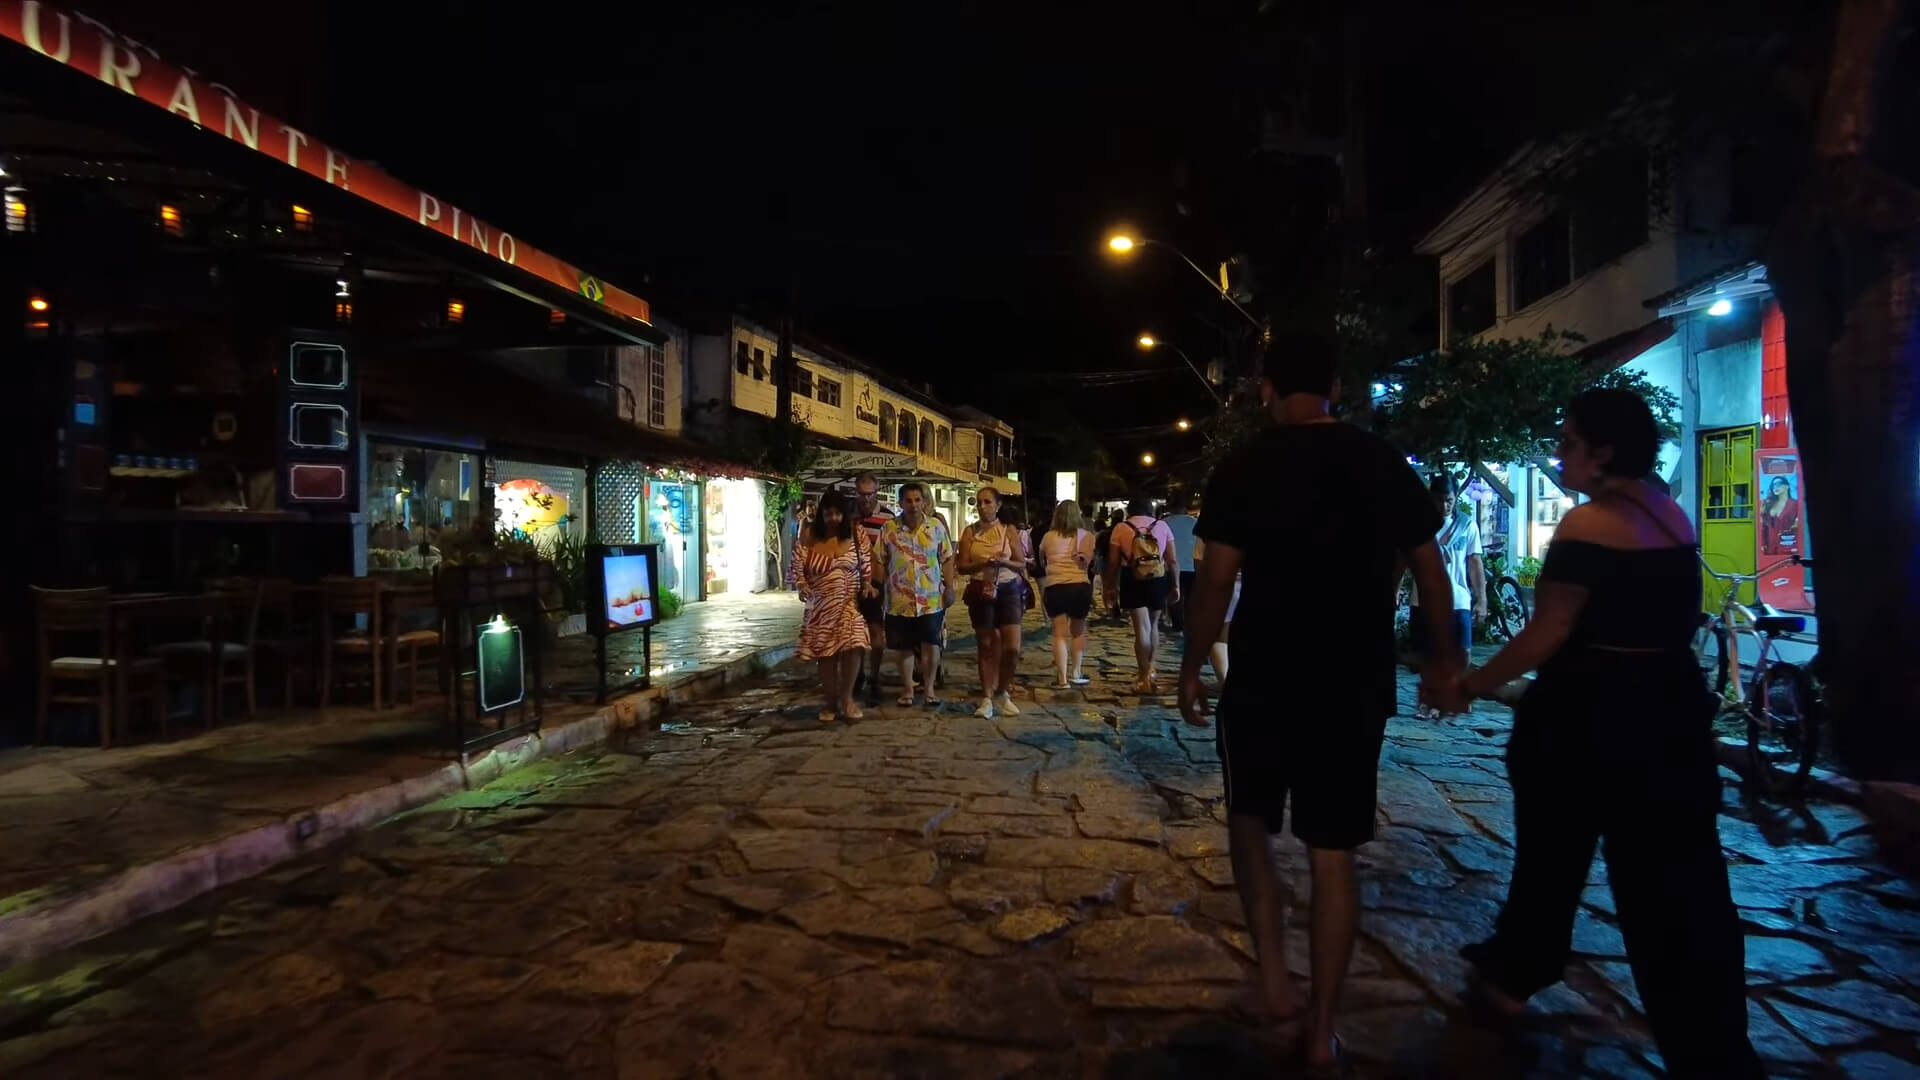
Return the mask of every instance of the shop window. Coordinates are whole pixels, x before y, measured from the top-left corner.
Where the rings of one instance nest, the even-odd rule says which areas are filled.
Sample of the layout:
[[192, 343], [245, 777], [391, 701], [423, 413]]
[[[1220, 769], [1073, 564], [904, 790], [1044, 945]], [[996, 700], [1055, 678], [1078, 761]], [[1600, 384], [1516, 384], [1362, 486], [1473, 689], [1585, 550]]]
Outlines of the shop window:
[[919, 425], [918, 453], [931, 456], [935, 453], [935, 445], [934, 424], [929, 420], [922, 419]]
[[795, 396], [803, 398], [811, 398], [813, 394], [813, 374], [809, 369], [805, 368], [794, 362], [790, 379], [792, 392]]
[[817, 400], [826, 405], [836, 408], [841, 406], [842, 387], [839, 382], [821, 377], [816, 380], [815, 384]]
[[1472, 336], [1493, 327], [1496, 319], [1494, 272], [1494, 261], [1490, 256], [1479, 268], [1450, 283], [1447, 288], [1450, 332], [1455, 337]]
[[369, 474], [367, 482], [368, 562], [369, 571], [430, 569], [439, 563], [441, 540], [446, 533], [465, 531], [474, 525], [477, 509], [474, 486], [479, 464], [477, 455], [374, 442], [370, 447]]
[[882, 402], [879, 407], [879, 436], [877, 441], [883, 444], [890, 442], [890, 437], [894, 430], [895, 410], [891, 404]]
[[502, 460], [495, 460], [494, 515], [501, 529], [526, 536], [543, 549], [564, 536], [583, 541], [585, 537], [585, 505], [586, 475], [584, 469]]
[[657, 347], [648, 347], [644, 354], [646, 364], [648, 425], [655, 428], [665, 428], [667, 424], [666, 391], [666, 365], [664, 349]]
[[1515, 242], [1513, 268], [1514, 290], [1513, 305], [1516, 310], [1524, 308], [1565, 286], [1570, 280], [1571, 261], [1568, 219], [1565, 211], [1557, 211], [1521, 235]]
[[753, 366], [753, 377], [755, 381], [767, 381], [767, 374], [766, 357], [763, 349], [756, 348], [752, 350]]
[[937, 429], [936, 442], [936, 455], [941, 461], [951, 462], [953, 458], [953, 451], [951, 429], [942, 426]]
[[899, 414], [896, 445], [903, 448], [913, 449], [916, 430], [916, 423], [914, 414], [908, 411], [902, 410]]
[[749, 352], [750, 346], [745, 340], [736, 342], [735, 363], [735, 369], [738, 375], [750, 375], [752, 368], [752, 363]]

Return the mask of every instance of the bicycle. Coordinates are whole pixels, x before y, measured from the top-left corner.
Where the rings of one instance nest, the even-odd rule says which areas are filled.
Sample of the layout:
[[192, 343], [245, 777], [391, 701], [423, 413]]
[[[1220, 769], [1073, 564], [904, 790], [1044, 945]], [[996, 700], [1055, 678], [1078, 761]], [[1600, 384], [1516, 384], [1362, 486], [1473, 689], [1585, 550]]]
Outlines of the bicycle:
[[[1701, 556], [1704, 572], [1727, 586], [1718, 613], [1703, 615], [1692, 648], [1712, 691], [1723, 702], [1723, 711], [1738, 711], [1745, 720], [1748, 752], [1755, 784], [1767, 795], [1794, 795], [1802, 788], [1817, 754], [1821, 723], [1817, 699], [1809, 675], [1799, 666], [1779, 658], [1776, 642], [1780, 636], [1804, 631], [1806, 618], [1778, 614], [1762, 602], [1750, 607], [1738, 601], [1740, 586], [1758, 581], [1798, 558], [1789, 556], [1751, 574], [1725, 573], [1713, 569]], [[1756, 644], [1751, 679], [1744, 676], [1741, 637], [1751, 637]]]
[[1506, 561], [1504, 555], [1496, 554], [1485, 559], [1488, 577], [1485, 585], [1487, 606], [1486, 626], [1495, 639], [1510, 641], [1520, 633], [1530, 619], [1530, 613], [1520, 584], [1515, 577], [1505, 573]]

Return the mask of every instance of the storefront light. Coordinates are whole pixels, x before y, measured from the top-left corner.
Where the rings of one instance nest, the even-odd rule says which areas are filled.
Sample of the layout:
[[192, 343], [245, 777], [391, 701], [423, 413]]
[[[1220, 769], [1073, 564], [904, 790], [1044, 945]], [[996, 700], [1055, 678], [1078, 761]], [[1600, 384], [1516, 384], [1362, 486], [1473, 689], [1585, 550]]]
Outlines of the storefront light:
[[1732, 310], [1732, 304], [1730, 300], [1722, 298], [1714, 301], [1707, 309], [1707, 314], [1711, 316], [1720, 317], [1730, 314]]
[[28, 306], [33, 312], [40, 313], [46, 312], [50, 306], [49, 302], [42, 296], [35, 295], [29, 299]]
[[170, 235], [179, 236], [183, 234], [183, 221], [180, 210], [175, 206], [168, 204], [162, 204], [159, 208], [159, 218], [162, 229]]
[[336, 279], [336, 291], [335, 296], [338, 298], [349, 298], [351, 294], [349, 282], [346, 278]]
[[5, 216], [6, 231], [12, 233], [24, 233], [30, 231], [31, 222], [25, 187], [9, 186], [4, 190]]
[[313, 225], [313, 214], [308, 208], [294, 203], [291, 207], [292, 223], [297, 232], [311, 232]]
[[458, 325], [463, 322], [465, 309], [464, 301], [456, 300], [448, 300], [446, 311], [446, 320], [449, 325]]

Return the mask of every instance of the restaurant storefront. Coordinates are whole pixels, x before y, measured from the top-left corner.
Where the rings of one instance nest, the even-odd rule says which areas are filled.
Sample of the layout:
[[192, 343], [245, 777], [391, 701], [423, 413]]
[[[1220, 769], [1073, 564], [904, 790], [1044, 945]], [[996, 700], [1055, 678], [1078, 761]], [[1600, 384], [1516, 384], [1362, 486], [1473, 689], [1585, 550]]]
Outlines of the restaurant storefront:
[[590, 465], [601, 459], [648, 457], [665, 463], [678, 440], [651, 436], [612, 416], [578, 389], [496, 370], [499, 355], [533, 356], [565, 383], [572, 358], [610, 357], [619, 346], [657, 343], [646, 303], [478, 218], [291, 127], [139, 47], [99, 25], [48, 4], [0, 3], [0, 162], [6, 190], [0, 280], [17, 316], [5, 327], [5, 350], [23, 376], [1, 406], [21, 448], [8, 461], [18, 562], [5, 592], [16, 613], [1, 657], [6, 676], [30, 698], [35, 654], [28, 584], [184, 596], [183, 611], [220, 581], [246, 577], [316, 590], [327, 575], [401, 577], [436, 568], [448, 536], [490, 532], [496, 521], [545, 543], [587, 536]]

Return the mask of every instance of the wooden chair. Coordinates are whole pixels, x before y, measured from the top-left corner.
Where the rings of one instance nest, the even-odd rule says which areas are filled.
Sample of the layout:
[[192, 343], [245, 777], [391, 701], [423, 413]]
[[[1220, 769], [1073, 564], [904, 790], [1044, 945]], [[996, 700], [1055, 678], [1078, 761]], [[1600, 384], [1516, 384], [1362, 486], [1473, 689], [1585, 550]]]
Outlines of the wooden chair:
[[[164, 737], [168, 726], [165, 677], [160, 661], [149, 658], [123, 660], [115, 654], [107, 588], [53, 589], [30, 587], [35, 611], [38, 669], [38, 689], [35, 731], [35, 744], [46, 743], [50, 704], [90, 704], [98, 707], [102, 749], [112, 747], [116, 705], [114, 691], [120, 666], [124, 663], [128, 697], [140, 696], [151, 701]], [[56, 684], [91, 684], [92, 692], [56, 692]], [[75, 651], [66, 651], [65, 645], [79, 646]]]
[[316, 650], [321, 641], [318, 604], [302, 608], [297, 602], [297, 592], [291, 582], [283, 579], [266, 579], [261, 582], [261, 602], [260, 625], [255, 638], [255, 650], [260, 655], [271, 658], [273, 666], [277, 667], [283, 690], [280, 706], [287, 708], [293, 706], [295, 676], [298, 671], [306, 674], [310, 689], [316, 674]]
[[[438, 627], [438, 610], [425, 605], [416, 604], [410, 608], [396, 610], [391, 603], [387, 615], [388, 633], [391, 639], [387, 644], [392, 666], [389, 671], [389, 693], [398, 696], [392, 684], [398, 680], [401, 653], [404, 649], [408, 676], [407, 689], [407, 703], [411, 705], [417, 702], [420, 650], [423, 646], [432, 649], [436, 682], [439, 682], [441, 633]], [[402, 629], [402, 616], [408, 611], [418, 612], [424, 609], [434, 611], [436, 628]]]
[[256, 642], [263, 586], [257, 579], [231, 578], [211, 582], [201, 638], [157, 644], [150, 651], [173, 670], [201, 678], [206, 694], [206, 727], [211, 728], [223, 719], [226, 688], [237, 683], [244, 687], [248, 721], [257, 717], [256, 662]]
[[[381, 582], [372, 578], [332, 576], [322, 579], [322, 602], [320, 696], [320, 708], [329, 708], [335, 680], [335, 658], [343, 655], [351, 659], [365, 658], [369, 666], [373, 704], [378, 708], [383, 704], [381, 648], [384, 638], [382, 623]], [[363, 615], [368, 622], [364, 629], [358, 625]]]

